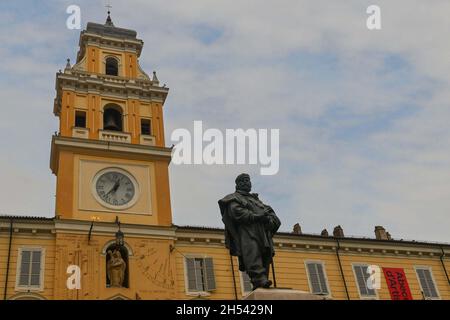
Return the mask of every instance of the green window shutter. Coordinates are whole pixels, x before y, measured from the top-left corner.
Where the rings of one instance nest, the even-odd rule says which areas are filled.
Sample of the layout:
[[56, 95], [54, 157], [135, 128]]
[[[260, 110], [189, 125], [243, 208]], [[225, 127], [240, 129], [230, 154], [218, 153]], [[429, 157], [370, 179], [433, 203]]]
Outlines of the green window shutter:
[[216, 285], [215, 278], [213, 260], [212, 258], [205, 258], [204, 261], [204, 267], [205, 273], [204, 271], [205, 281], [205, 287], [206, 291], [211, 291], [216, 289]]
[[24, 287], [35, 287], [39, 288], [41, 284], [42, 253], [42, 250], [21, 250], [21, 257], [19, 277], [19, 281], [18, 285]]
[[322, 264], [316, 264], [317, 272], [318, 275], [321, 288], [321, 293], [324, 294], [328, 294], [328, 288]]
[[319, 277], [317, 273], [316, 263], [308, 263], [307, 265], [311, 288], [313, 294], [320, 294], [321, 292], [321, 287]]
[[27, 250], [22, 250], [21, 253], [20, 276], [19, 274], [19, 286], [29, 286], [30, 271], [31, 257], [31, 251]]
[[373, 289], [369, 289], [367, 286], [367, 279], [368, 281], [370, 275], [367, 272], [368, 266], [362, 265], [357, 265], [353, 266], [357, 281], [358, 286], [361, 296], [376, 296], [375, 290]]
[[204, 269], [204, 265], [203, 260], [202, 258], [195, 258], [194, 261], [195, 269], [196, 287], [196, 291], [203, 292], [201, 291], [205, 291]]
[[323, 267], [321, 263], [317, 263], [311, 262], [306, 264], [308, 265], [307, 266], [309, 278], [311, 286], [311, 290], [313, 294], [323, 294], [327, 295], [329, 293], [327, 284]]
[[250, 278], [246, 272], [240, 272], [241, 274], [242, 285], [244, 292], [245, 293], [250, 292], [253, 290], [253, 286]]
[[30, 279], [30, 286], [37, 287], [39, 287], [41, 283], [40, 274], [41, 276], [41, 256], [42, 252], [40, 251], [33, 251], [32, 254], [31, 266]]
[[193, 258], [186, 258], [186, 266], [188, 291], [198, 291], [197, 286], [196, 274], [195, 265], [195, 259]]
[[430, 292], [430, 296], [433, 298], [437, 298], [439, 297], [437, 291], [431, 272], [429, 269], [425, 269], [427, 270], [424, 270]]
[[417, 274], [422, 287], [423, 293], [426, 298], [437, 298], [439, 297], [430, 271], [429, 269], [417, 269]]
[[428, 283], [425, 277], [425, 274], [423, 269], [417, 269], [417, 273], [419, 280], [421, 284], [422, 290], [425, 297], [430, 297], [430, 290], [428, 287]]
[[353, 266], [356, 277], [359, 290], [360, 294], [363, 296], [364, 296], [368, 295], [368, 291], [365, 280], [364, 273], [364, 267], [362, 266]]

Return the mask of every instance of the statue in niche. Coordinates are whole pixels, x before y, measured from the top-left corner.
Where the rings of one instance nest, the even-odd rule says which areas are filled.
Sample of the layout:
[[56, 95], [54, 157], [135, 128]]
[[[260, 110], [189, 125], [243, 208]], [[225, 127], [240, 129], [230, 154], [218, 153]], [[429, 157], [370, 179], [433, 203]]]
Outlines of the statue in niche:
[[107, 276], [111, 287], [123, 287], [124, 282], [125, 278], [126, 263], [122, 257], [120, 251], [116, 249], [113, 251], [109, 249], [107, 253], [110, 259], [107, 262]]

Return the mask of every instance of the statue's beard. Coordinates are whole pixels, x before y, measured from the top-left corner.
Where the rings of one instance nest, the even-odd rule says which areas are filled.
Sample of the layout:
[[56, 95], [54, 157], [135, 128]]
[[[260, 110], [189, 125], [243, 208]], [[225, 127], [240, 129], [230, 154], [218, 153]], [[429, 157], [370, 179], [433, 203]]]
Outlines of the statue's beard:
[[249, 192], [251, 191], [251, 184], [239, 184], [236, 189], [240, 191]]

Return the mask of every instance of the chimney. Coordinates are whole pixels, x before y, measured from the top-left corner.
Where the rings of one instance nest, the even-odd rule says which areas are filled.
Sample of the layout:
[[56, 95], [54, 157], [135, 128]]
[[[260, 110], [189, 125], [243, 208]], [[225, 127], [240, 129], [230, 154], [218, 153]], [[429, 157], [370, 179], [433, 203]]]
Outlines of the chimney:
[[326, 230], [328, 229], [323, 229], [321, 232], [321, 236], [326, 237], [330, 236], [329, 235], [328, 231]]
[[303, 233], [302, 232], [301, 227], [299, 223], [296, 223], [293, 227], [293, 232], [291, 233], [299, 235]]
[[342, 238], [344, 237], [344, 233], [342, 227], [339, 225], [335, 227], [333, 231], [333, 236], [337, 238]]
[[375, 231], [374, 229], [375, 235], [377, 240], [389, 240], [390, 236], [389, 234], [389, 237], [384, 227], [380, 226], [375, 226]]

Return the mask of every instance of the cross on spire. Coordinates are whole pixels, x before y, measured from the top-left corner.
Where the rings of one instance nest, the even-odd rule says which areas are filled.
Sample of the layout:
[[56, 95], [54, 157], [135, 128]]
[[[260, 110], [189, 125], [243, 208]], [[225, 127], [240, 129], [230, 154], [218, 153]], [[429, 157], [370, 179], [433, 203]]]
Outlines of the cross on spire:
[[107, 12], [108, 16], [105, 24], [109, 26], [114, 26], [110, 15], [111, 13], [110, 9], [112, 8], [112, 4], [111, 6], [109, 2], [108, 3], [108, 4], [104, 6], [109, 10]]

